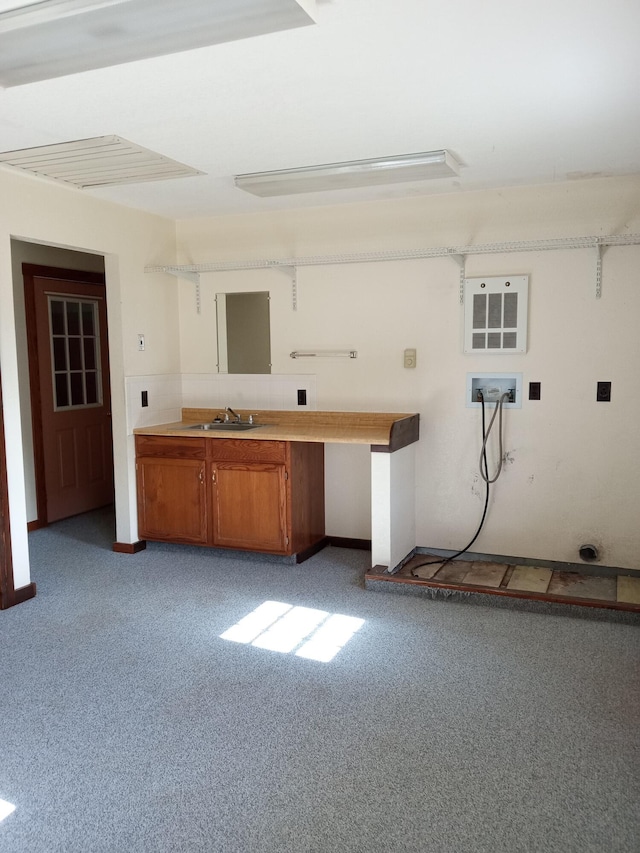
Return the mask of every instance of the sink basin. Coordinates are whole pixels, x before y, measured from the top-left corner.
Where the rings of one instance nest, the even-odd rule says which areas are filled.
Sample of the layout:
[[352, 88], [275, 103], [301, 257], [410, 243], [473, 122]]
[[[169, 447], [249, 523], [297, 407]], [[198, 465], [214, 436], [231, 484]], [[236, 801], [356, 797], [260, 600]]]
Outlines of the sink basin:
[[262, 424], [255, 424], [231, 422], [223, 422], [219, 423], [211, 422], [212, 423], [196, 424], [192, 424], [182, 427], [182, 429], [217, 431], [231, 432], [251, 430], [266, 425]]

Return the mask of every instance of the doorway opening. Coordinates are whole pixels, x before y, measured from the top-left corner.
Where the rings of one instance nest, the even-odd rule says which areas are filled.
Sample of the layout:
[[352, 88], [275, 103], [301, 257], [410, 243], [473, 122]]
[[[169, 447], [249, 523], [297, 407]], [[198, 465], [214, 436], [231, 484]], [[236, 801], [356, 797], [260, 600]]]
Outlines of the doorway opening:
[[[23, 375], [21, 401], [24, 426], [25, 465], [28, 529], [33, 530], [64, 518], [114, 503], [110, 386], [104, 257], [12, 240], [14, 282], [22, 277], [24, 298], [23, 358], [18, 361]], [[31, 263], [33, 256], [48, 263]], [[58, 259], [66, 265], [54, 265]]]

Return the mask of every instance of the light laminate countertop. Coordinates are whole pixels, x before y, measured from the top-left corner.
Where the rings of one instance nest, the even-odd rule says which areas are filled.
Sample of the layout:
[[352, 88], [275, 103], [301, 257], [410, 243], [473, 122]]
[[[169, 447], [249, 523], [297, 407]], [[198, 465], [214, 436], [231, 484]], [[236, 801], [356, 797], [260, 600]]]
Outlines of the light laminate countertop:
[[211, 439], [265, 440], [357, 444], [371, 445], [372, 450], [380, 452], [392, 452], [419, 440], [419, 415], [414, 413], [346, 412], [253, 410], [236, 410], [245, 423], [251, 413], [259, 427], [245, 431], [188, 429], [190, 424], [210, 423], [221, 414], [219, 409], [184, 408], [179, 422], [136, 428], [133, 434], [142, 435], [195, 437]]

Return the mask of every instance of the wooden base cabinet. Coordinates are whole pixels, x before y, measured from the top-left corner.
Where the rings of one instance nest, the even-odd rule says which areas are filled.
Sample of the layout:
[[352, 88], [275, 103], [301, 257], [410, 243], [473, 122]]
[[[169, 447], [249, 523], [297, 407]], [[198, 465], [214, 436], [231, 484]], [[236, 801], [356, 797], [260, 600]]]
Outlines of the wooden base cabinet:
[[324, 447], [321, 443], [148, 436], [136, 436], [136, 455], [139, 532], [141, 538], [292, 555], [312, 549], [324, 540]]
[[220, 462], [212, 464], [213, 504], [212, 513], [214, 542], [217, 546], [244, 549], [286, 552], [288, 544], [287, 529], [287, 518], [286, 471], [284, 465], [259, 463]]
[[195, 544], [207, 544], [208, 540], [205, 449], [201, 440], [187, 440], [177, 439], [173, 444], [168, 438], [136, 437], [136, 463], [139, 537], [150, 539]]

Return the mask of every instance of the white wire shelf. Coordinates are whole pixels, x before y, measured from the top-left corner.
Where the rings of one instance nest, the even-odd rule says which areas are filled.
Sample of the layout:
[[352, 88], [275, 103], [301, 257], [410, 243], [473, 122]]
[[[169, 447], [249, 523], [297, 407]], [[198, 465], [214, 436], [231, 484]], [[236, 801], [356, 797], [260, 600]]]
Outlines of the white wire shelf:
[[406, 260], [454, 256], [466, 256], [482, 254], [497, 254], [519, 252], [599, 248], [613, 246], [640, 245], [640, 234], [629, 234], [600, 237], [590, 236], [528, 241], [520, 241], [446, 247], [432, 247], [372, 252], [336, 254], [267, 259], [256, 259], [220, 261], [192, 264], [184, 264], [150, 265], [145, 267], [145, 272], [198, 273], [286, 267], [293, 267]]

